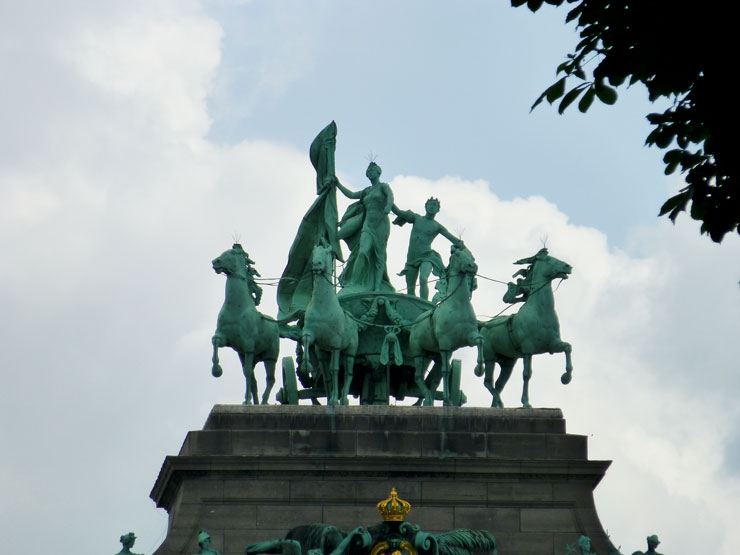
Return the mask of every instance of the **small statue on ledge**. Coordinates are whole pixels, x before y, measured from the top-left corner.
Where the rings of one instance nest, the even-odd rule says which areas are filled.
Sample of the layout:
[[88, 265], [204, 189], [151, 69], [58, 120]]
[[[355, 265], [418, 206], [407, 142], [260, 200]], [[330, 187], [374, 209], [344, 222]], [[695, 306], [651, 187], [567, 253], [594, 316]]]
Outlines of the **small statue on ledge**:
[[200, 529], [197, 537], [198, 541], [198, 545], [200, 549], [197, 555], [219, 555], [218, 551], [214, 550], [210, 548], [211, 538], [209, 534], [204, 530]]
[[591, 551], [591, 541], [589, 537], [581, 534], [576, 544], [570, 544], [566, 546], [566, 555], [597, 555], [595, 552]]
[[136, 538], [135, 534], [132, 532], [128, 532], [130, 533], [125, 534], [120, 537], [120, 541], [123, 548], [117, 555], [139, 555], [132, 552], [131, 549], [134, 545]]
[[647, 541], [648, 549], [646, 552], [638, 551], [634, 552], [633, 555], [662, 555], [655, 550], [660, 543], [657, 535], [652, 535], [647, 537]]

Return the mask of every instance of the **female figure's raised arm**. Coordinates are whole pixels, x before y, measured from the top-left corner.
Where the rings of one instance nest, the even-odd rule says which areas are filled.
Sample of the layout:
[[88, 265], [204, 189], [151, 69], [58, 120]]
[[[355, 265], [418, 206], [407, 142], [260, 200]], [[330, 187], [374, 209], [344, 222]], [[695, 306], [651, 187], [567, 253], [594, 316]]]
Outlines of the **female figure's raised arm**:
[[335, 183], [338, 189], [346, 196], [351, 199], [358, 199], [362, 198], [362, 191], [352, 191], [347, 188], [340, 183], [336, 178]]

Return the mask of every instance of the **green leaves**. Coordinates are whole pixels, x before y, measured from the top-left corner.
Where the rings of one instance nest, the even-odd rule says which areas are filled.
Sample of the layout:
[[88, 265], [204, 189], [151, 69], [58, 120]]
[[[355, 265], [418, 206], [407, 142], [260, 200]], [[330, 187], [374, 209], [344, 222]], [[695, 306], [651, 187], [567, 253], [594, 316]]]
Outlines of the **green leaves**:
[[664, 163], [666, 163], [666, 168], [664, 172], [667, 176], [668, 175], [672, 174], [677, 168], [683, 157], [683, 151], [679, 149], [675, 149], [666, 153], [663, 159]]
[[556, 99], [561, 97], [564, 93], [565, 89], [565, 82], [567, 78], [563, 77], [545, 91], [545, 95], [549, 103], [552, 104]]
[[662, 149], [668, 147], [671, 143], [676, 135], [671, 126], [664, 125], [660, 125], [650, 133], [646, 139], [645, 143], [648, 145], [655, 145]]
[[583, 113], [587, 112], [592, 104], [595, 97], [595, 89], [592, 84], [588, 89], [583, 96], [579, 102], [578, 107], [579, 111]]
[[687, 189], [683, 189], [679, 194], [668, 199], [662, 206], [659, 213], [659, 216], [663, 216], [667, 214], [670, 219], [674, 222], [679, 213], [685, 210], [687, 204], [690, 199], [690, 195]]
[[[727, 232], [740, 231], [740, 160], [736, 154], [737, 124], [730, 115], [738, 97], [737, 88], [727, 86], [725, 66], [718, 61], [723, 45], [717, 37], [732, 37], [733, 3], [715, 3], [712, 10], [676, 10], [667, 1], [653, 2], [642, 0], [511, 0], [513, 6], [526, 5], [534, 13], [545, 3], [560, 6], [568, 4], [566, 22], [575, 21], [578, 37], [576, 47], [557, 68], [558, 80], [547, 88], [532, 105], [532, 110], [546, 98], [551, 105], [558, 101], [558, 113], [562, 114], [577, 101], [579, 111], [585, 114], [592, 106], [595, 98], [605, 105], [614, 105], [618, 99], [617, 87], [644, 84], [651, 102], [666, 97], [673, 105], [661, 113], [654, 113], [647, 116], [653, 128], [646, 139], [646, 144], [669, 150], [664, 154], [665, 174], [672, 174], [680, 169], [687, 186], [665, 202], [659, 213], [673, 220], [688, 209], [691, 216], [702, 222], [701, 231], [719, 243]], [[571, 88], [566, 81], [575, 77], [577, 85]], [[691, 50], [679, 47], [691, 39]], [[688, 150], [690, 145], [699, 145], [699, 149], [693, 152]]]
[[596, 95], [600, 101], [608, 105], [613, 105], [617, 100], [618, 95], [616, 90], [604, 84], [603, 81], [599, 81], [595, 86], [594, 90]]
[[558, 113], [562, 115], [565, 110], [582, 92], [590, 84], [586, 83], [582, 83], [569, 91], [560, 103], [558, 109]]

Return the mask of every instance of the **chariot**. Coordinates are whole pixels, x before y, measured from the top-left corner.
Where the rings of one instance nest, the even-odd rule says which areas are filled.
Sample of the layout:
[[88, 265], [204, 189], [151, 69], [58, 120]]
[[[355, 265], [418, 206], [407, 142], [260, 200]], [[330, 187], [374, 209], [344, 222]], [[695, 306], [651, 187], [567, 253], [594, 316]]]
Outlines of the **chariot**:
[[[434, 310], [435, 304], [419, 297], [396, 293], [377, 293], [368, 292], [339, 296], [340, 306], [357, 322], [359, 340], [348, 394], [358, 397], [361, 404], [389, 404], [391, 398], [401, 402], [408, 397], [416, 397], [420, 401], [424, 399], [424, 394], [415, 383], [415, 365], [409, 351], [409, 337], [411, 324], [425, 314]], [[327, 390], [322, 373], [311, 375], [301, 370], [301, 364], [305, 351], [299, 347], [297, 361], [292, 357], [282, 357], [282, 368], [283, 387], [277, 392], [276, 399], [282, 404], [296, 404], [303, 399], [309, 399], [315, 404], [320, 404], [319, 399], [327, 397]], [[460, 386], [462, 364], [459, 359], [452, 359], [450, 366], [450, 405], [460, 406], [467, 400]], [[441, 376], [441, 370], [437, 367], [430, 372], [427, 388]], [[436, 400], [442, 400], [443, 392], [436, 390], [433, 394]], [[340, 381], [346, 380], [346, 372], [341, 368]], [[316, 356], [313, 366], [318, 369], [319, 362]]]

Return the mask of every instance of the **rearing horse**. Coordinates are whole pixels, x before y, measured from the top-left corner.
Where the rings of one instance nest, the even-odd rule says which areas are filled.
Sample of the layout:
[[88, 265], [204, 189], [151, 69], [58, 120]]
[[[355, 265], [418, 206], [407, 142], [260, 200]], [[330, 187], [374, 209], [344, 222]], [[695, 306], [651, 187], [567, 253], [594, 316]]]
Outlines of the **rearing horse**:
[[431, 388], [425, 384], [424, 373], [430, 359], [441, 365], [441, 376], [443, 383], [443, 398], [445, 406], [449, 404], [450, 382], [450, 359], [453, 351], [464, 346], [478, 346], [478, 367], [483, 368], [482, 339], [471, 301], [474, 277], [478, 269], [473, 256], [467, 248], [452, 246], [449, 265], [446, 270], [447, 288], [448, 294], [433, 309], [422, 314], [411, 326], [409, 340], [409, 353], [415, 364], [415, 383], [424, 397], [424, 406], [433, 406], [433, 394], [439, 382], [430, 381]]
[[[313, 347], [322, 368], [328, 405], [337, 405], [339, 394], [338, 378], [340, 361], [340, 356], [344, 356], [344, 380], [341, 392], [341, 405], [349, 404], [347, 397], [352, 380], [354, 361], [359, 342], [357, 323], [341, 308], [332, 279], [332, 251], [330, 246], [322, 240], [313, 248], [311, 266], [313, 274], [313, 285], [312, 296], [307, 306], [301, 336], [304, 352], [303, 362], [304, 370], [310, 372], [311, 368], [309, 347]], [[331, 352], [328, 367], [322, 355], [327, 351]]]
[[224, 273], [227, 277], [224, 303], [218, 315], [217, 329], [212, 339], [213, 346], [212, 375], [219, 378], [223, 372], [218, 360], [218, 348], [229, 347], [236, 351], [240, 359], [246, 381], [245, 406], [253, 401], [256, 405], [259, 400], [254, 370], [255, 363], [263, 361], [267, 375], [266, 389], [262, 397], [262, 404], [266, 404], [275, 380], [275, 367], [279, 352], [279, 332], [277, 323], [268, 319], [257, 311], [250, 284], [252, 277], [249, 272], [247, 253], [243, 249], [240, 244], [236, 244], [211, 262], [216, 273]]
[[[573, 269], [570, 265], [549, 255], [547, 249], [543, 248], [533, 257], [518, 260], [515, 264], [529, 264], [528, 269], [516, 272], [515, 276], [523, 273], [525, 277], [516, 284], [510, 283], [504, 301], [525, 303], [515, 315], [496, 317], [480, 326], [484, 341], [485, 373], [484, 384], [493, 396], [492, 407], [503, 407], [500, 395], [511, 374], [514, 364], [518, 358], [523, 358], [523, 390], [521, 399], [523, 407], [530, 407], [529, 401], [528, 386], [532, 373], [531, 359], [533, 354], [564, 352], [566, 356], [566, 369], [560, 380], [565, 385], [571, 381], [572, 368], [570, 344], [561, 340], [559, 322], [554, 306], [554, 298], [551, 281], [558, 278], [566, 279]], [[493, 373], [496, 362], [501, 367], [500, 374], [494, 386]]]

